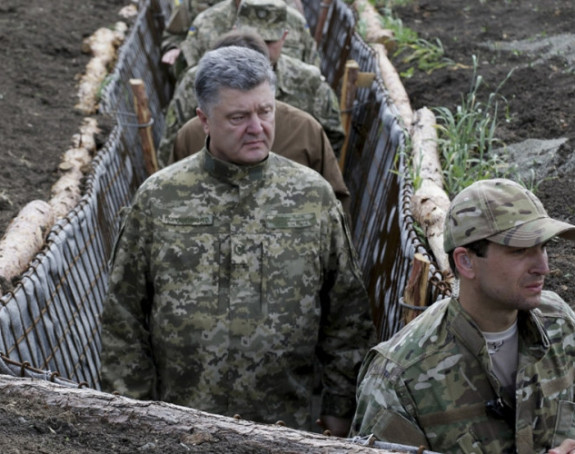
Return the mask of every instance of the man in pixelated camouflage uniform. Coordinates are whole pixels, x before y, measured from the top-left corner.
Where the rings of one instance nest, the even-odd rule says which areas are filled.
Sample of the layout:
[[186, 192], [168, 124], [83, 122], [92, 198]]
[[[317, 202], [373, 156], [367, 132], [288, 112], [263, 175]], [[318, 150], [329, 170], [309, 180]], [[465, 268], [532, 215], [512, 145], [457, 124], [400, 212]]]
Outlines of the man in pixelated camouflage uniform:
[[539, 200], [530, 191], [507, 179], [493, 179], [476, 182], [459, 193], [452, 202], [447, 215], [444, 234], [444, 249], [449, 255], [451, 267], [460, 280], [459, 296], [437, 302], [390, 339], [371, 350], [362, 367], [358, 392], [358, 407], [352, 427], [352, 435], [374, 435], [377, 439], [425, 447], [443, 453], [543, 453], [563, 443], [560, 453], [575, 449], [575, 404], [574, 399], [575, 315], [569, 306], [555, 293], [543, 290], [544, 277], [549, 273], [546, 243], [557, 235], [575, 240], [575, 226], [550, 218]]
[[250, 49], [232, 46], [210, 51], [201, 59], [196, 80], [199, 118], [210, 133], [204, 150], [152, 175], [141, 186], [126, 213], [113, 254], [108, 294], [102, 318], [102, 387], [142, 399], [157, 399], [229, 416], [238, 414], [247, 419], [274, 424], [280, 419], [293, 428], [310, 429], [315, 365], [321, 364], [323, 390], [320, 415], [322, 424], [336, 435], [346, 435], [354, 411], [356, 372], [374, 334], [368, 299], [342, 209], [328, 183], [314, 171], [269, 151], [274, 135], [275, 76], [266, 56]]
[[[318, 68], [300, 61], [283, 53], [286, 35], [285, 20], [286, 6], [276, 0], [244, 0], [240, 6], [235, 26], [237, 30], [256, 31], [267, 43], [271, 60], [278, 79], [276, 94], [276, 99], [306, 111], [319, 121], [326, 133], [337, 157], [339, 155], [345, 139], [345, 134], [342, 124], [337, 95], [325, 80]], [[165, 166], [172, 151], [173, 143], [177, 132], [190, 118], [194, 117], [197, 104], [193, 90], [196, 68], [193, 67], [186, 71], [177, 87], [166, 111], [164, 128], [158, 149], [158, 164]], [[275, 17], [271, 22], [259, 19], [258, 11], [266, 11], [265, 17]], [[218, 45], [217, 40], [213, 45]]]
[[[164, 31], [162, 35], [162, 62], [168, 64], [172, 70], [175, 77], [180, 74], [184, 70], [186, 65], [183, 58], [179, 58], [181, 54], [180, 44], [184, 41], [190, 30], [191, 24], [197, 15], [222, 0], [174, 0], [171, 14]], [[286, 4], [296, 9], [299, 13], [304, 14], [303, 7], [300, 0], [287, 0]], [[312, 63], [319, 64], [319, 58], [317, 52], [315, 59]], [[173, 67], [178, 64], [180, 67]]]
[[[203, 54], [214, 46], [219, 37], [232, 29], [235, 23], [242, 0], [223, 0], [196, 16], [185, 39], [180, 46], [188, 68], [195, 66]], [[284, 8], [285, 27], [288, 31], [284, 48], [285, 53], [304, 62], [314, 65], [319, 66], [320, 61], [316, 43], [310, 33], [307, 22], [301, 13], [292, 7], [286, 5], [284, 0], [250, 0], [250, 5], [255, 5], [260, 1], [267, 3], [274, 2], [277, 8]], [[265, 15], [261, 19], [265, 21], [271, 29], [275, 29], [278, 18], [274, 13], [267, 13], [265, 8], [258, 8], [259, 15]]]

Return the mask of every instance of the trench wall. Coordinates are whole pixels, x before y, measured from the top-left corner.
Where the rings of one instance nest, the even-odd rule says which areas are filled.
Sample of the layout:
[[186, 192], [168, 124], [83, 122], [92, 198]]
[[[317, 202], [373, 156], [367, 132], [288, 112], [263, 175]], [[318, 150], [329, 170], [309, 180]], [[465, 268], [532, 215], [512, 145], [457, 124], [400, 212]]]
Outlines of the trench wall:
[[[162, 109], [167, 105], [172, 89], [167, 75], [159, 62], [161, 33], [170, 11], [171, 0], [142, 0], [138, 17], [121, 49], [118, 61], [103, 90], [100, 115], [111, 117], [115, 125], [104, 148], [97, 153], [87, 180], [85, 193], [79, 205], [51, 230], [44, 248], [31, 264], [14, 290], [0, 297], [0, 373], [47, 379], [65, 385], [99, 388], [100, 315], [107, 288], [110, 252], [118, 229], [119, 212], [131, 199], [136, 189], [146, 177], [129, 79], [143, 79], [146, 85], [153, 119], [152, 129], [155, 143], [159, 142], [163, 125]], [[355, 31], [356, 18], [352, 10], [341, 0], [332, 0], [321, 36], [322, 71], [330, 84], [339, 91], [346, 60], [352, 59], [358, 62], [361, 71], [373, 72], [377, 75], [371, 86], [359, 90], [354, 106], [344, 176], [352, 196], [352, 231], [364, 274], [380, 339], [386, 339], [402, 327], [402, 308], [399, 304], [409, 273], [413, 254], [418, 252], [433, 260], [415, 235], [409, 208], [412, 188], [410, 182], [399, 175], [405, 175], [401, 155], [404, 145], [404, 134], [396, 111], [378, 74], [378, 66], [374, 53]], [[303, 0], [310, 29], [314, 35], [324, 2]], [[431, 302], [445, 295], [445, 287], [433, 264], [429, 277]]]

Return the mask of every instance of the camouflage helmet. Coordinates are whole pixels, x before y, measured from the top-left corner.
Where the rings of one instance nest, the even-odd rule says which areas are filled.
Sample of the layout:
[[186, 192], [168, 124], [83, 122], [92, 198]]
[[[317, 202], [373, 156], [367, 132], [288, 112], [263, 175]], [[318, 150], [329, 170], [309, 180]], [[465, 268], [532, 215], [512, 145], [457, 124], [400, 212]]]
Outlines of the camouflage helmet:
[[556, 235], [575, 240], [575, 226], [549, 217], [540, 200], [531, 192], [515, 182], [505, 179], [479, 180], [461, 191], [452, 201], [446, 217], [444, 229], [444, 251], [449, 252], [459, 246], [463, 246], [478, 240], [485, 239], [503, 245], [514, 247], [531, 247], [545, 242]]
[[281, 39], [286, 28], [287, 16], [287, 6], [284, 0], [241, 0], [238, 10], [235, 26], [239, 30], [247, 28], [254, 30], [266, 41], [277, 41]]

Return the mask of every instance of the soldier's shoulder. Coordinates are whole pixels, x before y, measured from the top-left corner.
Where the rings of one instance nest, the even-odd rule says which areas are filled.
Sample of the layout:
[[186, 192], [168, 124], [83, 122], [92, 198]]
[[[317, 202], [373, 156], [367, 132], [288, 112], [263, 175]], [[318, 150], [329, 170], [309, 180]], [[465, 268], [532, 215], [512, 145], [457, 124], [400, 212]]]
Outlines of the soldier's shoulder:
[[544, 290], [541, 295], [541, 303], [534, 311], [535, 315], [545, 318], [565, 318], [575, 323], [575, 315], [571, 307], [556, 293], [552, 291]]
[[278, 62], [286, 71], [291, 70], [297, 71], [297, 72], [310, 78], [317, 78], [323, 81], [324, 79], [320, 69], [316, 66], [302, 61], [294, 57], [290, 56], [286, 54], [282, 54]]
[[270, 157], [272, 164], [276, 169], [280, 169], [277, 173], [296, 181], [297, 181], [299, 185], [305, 184], [306, 185], [325, 188], [327, 191], [332, 192], [331, 187], [327, 181], [317, 172], [310, 168], [278, 154], [274, 152], [270, 152]]
[[217, 21], [221, 18], [224, 13], [228, 12], [232, 9], [233, 5], [231, 1], [227, 0], [216, 3], [198, 14], [193, 21], [193, 25], [197, 27], [202, 27], [206, 26], [215, 21]]
[[413, 365], [418, 364], [426, 358], [435, 355], [450, 354], [445, 348], [446, 333], [443, 321], [446, 316], [450, 300], [449, 298], [437, 302], [430, 306], [420, 315], [387, 340], [377, 345], [374, 349], [379, 355], [406, 369]]
[[288, 24], [292, 26], [296, 26], [302, 29], [308, 28], [307, 22], [305, 18], [298, 10], [293, 7], [288, 5], [287, 8], [287, 15], [286, 20]]
[[281, 125], [287, 122], [306, 125], [318, 132], [322, 130], [322, 127], [318, 120], [309, 113], [297, 107], [282, 101], [276, 100], [276, 128]]

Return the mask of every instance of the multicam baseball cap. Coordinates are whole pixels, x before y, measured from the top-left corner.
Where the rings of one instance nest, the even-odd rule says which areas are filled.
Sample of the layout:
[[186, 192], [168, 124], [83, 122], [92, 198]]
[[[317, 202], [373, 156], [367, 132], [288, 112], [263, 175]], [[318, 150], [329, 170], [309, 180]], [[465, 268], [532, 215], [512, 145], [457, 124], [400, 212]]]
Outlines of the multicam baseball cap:
[[479, 180], [461, 191], [452, 201], [446, 217], [444, 232], [444, 251], [449, 252], [459, 246], [463, 246], [478, 240], [485, 239], [503, 245], [514, 247], [531, 247], [547, 241], [556, 235], [575, 240], [575, 225], [550, 218], [539, 199], [531, 192], [515, 182], [505, 179]]
[[247, 28], [257, 31], [264, 41], [277, 41], [281, 39], [286, 28], [287, 14], [287, 6], [284, 0], [241, 0], [238, 10], [235, 26], [239, 30]]

